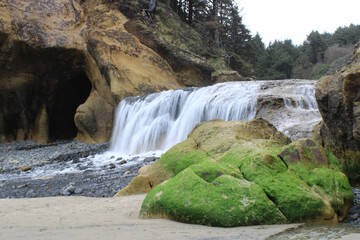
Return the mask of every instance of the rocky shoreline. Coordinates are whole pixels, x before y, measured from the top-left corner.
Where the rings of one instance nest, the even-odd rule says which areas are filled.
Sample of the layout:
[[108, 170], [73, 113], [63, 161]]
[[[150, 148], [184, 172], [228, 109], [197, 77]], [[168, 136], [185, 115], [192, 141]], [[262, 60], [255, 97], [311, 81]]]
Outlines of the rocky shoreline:
[[115, 158], [115, 156], [108, 156], [114, 160], [108, 164], [95, 167], [91, 160], [97, 154], [104, 153], [109, 147], [109, 143], [99, 144], [90, 144], [74, 141], [61, 141], [48, 144], [41, 144], [31, 141], [15, 142], [0, 144], [0, 198], [27, 198], [61, 196], [68, 195], [94, 197], [111, 197], [115, 195], [117, 191], [125, 187], [137, 174], [139, 168], [152, 163], [158, 158], [152, 157], [144, 159], [131, 159]]
[[[99, 144], [90, 144], [74, 141], [62, 141], [46, 144], [42, 144], [31, 141], [25, 141], [23, 142], [15, 142], [0, 144], [0, 198], [30, 198], [64, 196], [109, 197], [115, 196], [116, 192], [125, 187], [136, 176], [139, 169], [145, 165], [151, 164], [157, 160], [157, 157], [149, 157], [142, 159], [125, 159], [114, 156], [108, 155], [108, 158], [114, 160], [112, 162], [95, 168], [91, 160], [95, 155], [104, 153], [109, 147], [109, 143]], [[354, 204], [344, 222], [356, 224], [360, 224], [360, 188], [353, 188], [354, 196]]]

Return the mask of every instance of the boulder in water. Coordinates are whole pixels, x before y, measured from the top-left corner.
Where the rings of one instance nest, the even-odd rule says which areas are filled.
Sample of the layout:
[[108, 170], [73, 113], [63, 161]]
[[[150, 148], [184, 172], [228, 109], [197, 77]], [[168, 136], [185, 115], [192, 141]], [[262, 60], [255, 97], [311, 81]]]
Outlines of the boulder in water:
[[341, 220], [348, 210], [353, 198], [351, 188], [345, 175], [339, 171], [334, 157], [311, 141], [302, 139], [289, 145], [290, 141], [283, 133], [277, 131], [271, 124], [260, 118], [249, 122], [228, 122], [216, 120], [200, 124], [190, 133], [188, 139], [176, 145], [166, 153], [142, 175], [135, 178], [126, 189], [132, 188], [136, 194], [135, 185], [142, 179], [146, 178], [145, 184], [153, 188], [144, 201], [140, 214], [144, 218], [154, 218], [161, 217], [183, 222], [214, 226], [231, 227], [244, 225], [273, 224], [321, 219], [334, 221]]

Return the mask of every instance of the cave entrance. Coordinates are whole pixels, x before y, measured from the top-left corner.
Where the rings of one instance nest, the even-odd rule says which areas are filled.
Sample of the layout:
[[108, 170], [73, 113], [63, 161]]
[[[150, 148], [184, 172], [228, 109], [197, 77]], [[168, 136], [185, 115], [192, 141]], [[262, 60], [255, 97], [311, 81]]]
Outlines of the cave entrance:
[[59, 81], [56, 87], [56, 93], [53, 100], [53, 107], [49, 117], [49, 141], [71, 139], [75, 138], [77, 134], [77, 129], [74, 120], [74, 116], [79, 105], [83, 104], [86, 100], [90, 94], [91, 88], [92, 88], [91, 83], [84, 72], [77, 72], [73, 73], [70, 73], [70, 77], [66, 77], [60, 81]]
[[73, 139], [77, 134], [77, 129], [74, 121], [74, 117], [78, 106], [84, 103], [90, 94], [92, 87], [91, 82], [88, 78], [85, 72], [86, 66], [85, 61], [85, 57], [82, 51], [76, 49], [57, 47], [42, 48], [44, 47], [31, 46], [23, 42], [4, 41], [4, 36], [0, 35], [0, 141], [7, 141], [33, 139], [40, 142]]

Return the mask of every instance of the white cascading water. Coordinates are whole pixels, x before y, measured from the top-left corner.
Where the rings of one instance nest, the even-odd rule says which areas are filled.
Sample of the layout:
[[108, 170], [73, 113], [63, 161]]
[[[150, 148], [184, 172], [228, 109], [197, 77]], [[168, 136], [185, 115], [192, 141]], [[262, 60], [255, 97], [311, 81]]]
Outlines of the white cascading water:
[[115, 124], [112, 136], [111, 147], [111, 151], [134, 154], [157, 150], [166, 150], [178, 142], [183, 141], [196, 124], [205, 121], [218, 118], [225, 120], [241, 120], [245, 121], [254, 118], [256, 111], [256, 99], [254, 95], [258, 87], [256, 84], [248, 84], [245, 82], [238, 82], [236, 83], [219, 84], [208, 87], [181, 89], [173, 91], [167, 91], [148, 95], [144, 97], [133, 97], [124, 99], [119, 105], [116, 113]]
[[[114, 131], [113, 129], [110, 151], [131, 154], [136, 154], [158, 150], [165, 151], [174, 145], [184, 140], [197, 123], [214, 119], [222, 119], [227, 121], [234, 120], [248, 121], [256, 117], [257, 111], [257, 102], [259, 97], [270, 96], [282, 96], [285, 108], [289, 109], [315, 112], [315, 116], [310, 119], [320, 120], [314, 95], [314, 91], [315, 81], [297, 80], [285, 80], [283, 81], [260, 81], [220, 83], [209, 87], [181, 89], [173, 91], [166, 91], [139, 97], [132, 97], [124, 99], [119, 105], [116, 113]], [[282, 119], [272, 124], [280, 130], [284, 130], [286, 119]], [[303, 120], [295, 120], [300, 123]]]

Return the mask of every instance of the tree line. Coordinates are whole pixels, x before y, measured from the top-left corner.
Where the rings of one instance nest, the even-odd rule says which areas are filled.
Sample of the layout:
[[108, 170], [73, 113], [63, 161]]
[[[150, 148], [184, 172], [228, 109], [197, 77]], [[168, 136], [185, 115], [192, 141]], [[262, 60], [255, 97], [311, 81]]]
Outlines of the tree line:
[[360, 25], [352, 25], [340, 27], [333, 33], [320, 33], [317, 31], [313, 31], [309, 34], [304, 42], [299, 46], [295, 46], [291, 40], [275, 41], [266, 48], [258, 33], [253, 37], [250, 44], [255, 52], [255, 57], [250, 60], [254, 68], [257, 79], [284, 79], [291, 78], [314, 79], [318, 79], [324, 75], [333, 73], [341, 69], [345, 64], [352, 53], [355, 44], [360, 41]]
[[[257, 79], [285, 79], [290, 78], [317, 79], [326, 74], [332, 73], [338, 70], [346, 63], [347, 59], [351, 54], [354, 46], [360, 39], [360, 25], [352, 25], [340, 27], [333, 33], [320, 33], [317, 31], [312, 31], [301, 45], [297, 46], [293, 44], [291, 40], [275, 41], [266, 46], [263, 42], [259, 34], [252, 35], [243, 22], [241, 11], [234, 0], [157, 0], [174, 13], [178, 15], [182, 22], [186, 23], [199, 33], [203, 42], [203, 46], [206, 46], [206, 51], [197, 52], [195, 53], [207, 58], [213, 58], [224, 57], [229, 66], [237, 71], [245, 77], [251, 76]], [[136, 0], [132, 1], [122, 0], [107, 0], [110, 1], [118, 1], [124, 12], [129, 13], [126, 4], [137, 2], [145, 5], [150, 1], [146, 0]], [[241, 65], [246, 67], [239, 67], [234, 65]]]
[[255, 79], [280, 79], [293, 78], [316, 79], [327, 73], [331, 73], [337, 70], [346, 62], [346, 58], [351, 55], [354, 46], [360, 39], [360, 25], [356, 25], [352, 24], [348, 26], [340, 27], [333, 33], [320, 33], [317, 31], [313, 31], [308, 35], [306, 40], [299, 46], [294, 45], [291, 40], [275, 41], [266, 46], [263, 42], [259, 34], [252, 36], [246, 26], [242, 21], [241, 12], [233, 0], [163, 0], [167, 2], [167, 6], [177, 13], [184, 22], [195, 28], [198, 32], [202, 33], [209, 48], [214, 54], [223, 54], [224, 56], [235, 55], [251, 64]]

